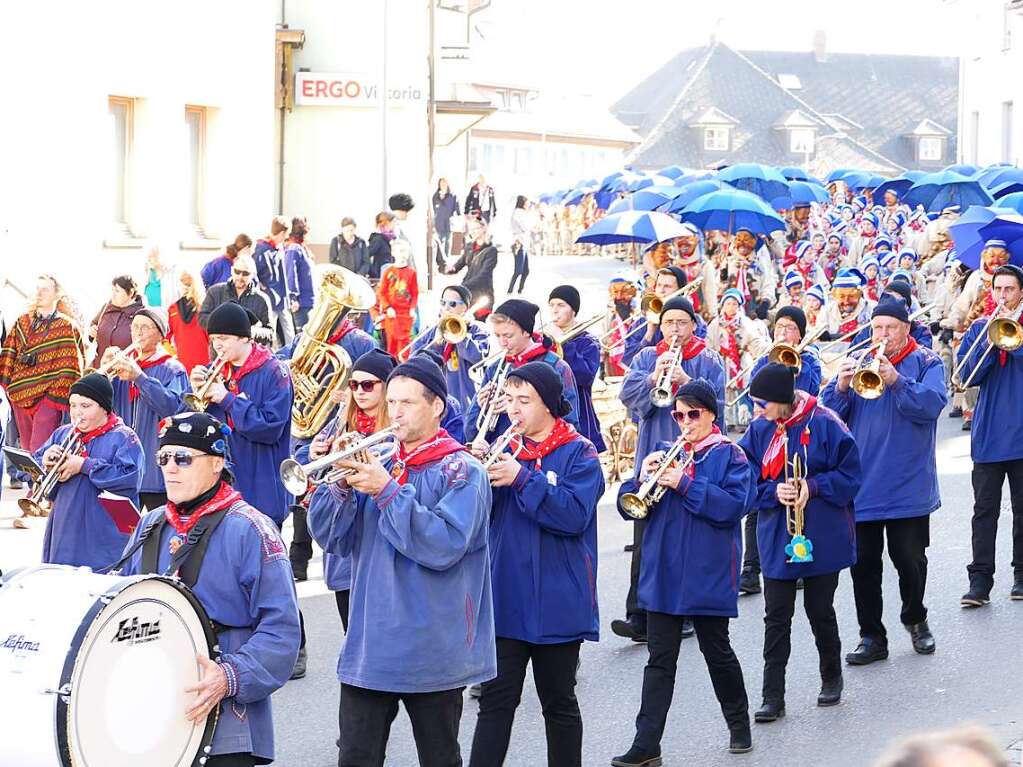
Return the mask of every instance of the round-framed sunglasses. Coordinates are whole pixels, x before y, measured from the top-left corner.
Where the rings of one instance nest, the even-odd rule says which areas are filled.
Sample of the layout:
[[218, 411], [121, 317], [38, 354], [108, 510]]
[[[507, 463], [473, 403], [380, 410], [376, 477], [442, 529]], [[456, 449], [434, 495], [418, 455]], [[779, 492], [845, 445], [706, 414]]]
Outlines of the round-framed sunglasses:
[[365, 380], [359, 381], [353, 380], [349, 380], [348, 384], [351, 391], [354, 392], [360, 389], [365, 393], [369, 393], [373, 391], [376, 386], [382, 383], [380, 380]]

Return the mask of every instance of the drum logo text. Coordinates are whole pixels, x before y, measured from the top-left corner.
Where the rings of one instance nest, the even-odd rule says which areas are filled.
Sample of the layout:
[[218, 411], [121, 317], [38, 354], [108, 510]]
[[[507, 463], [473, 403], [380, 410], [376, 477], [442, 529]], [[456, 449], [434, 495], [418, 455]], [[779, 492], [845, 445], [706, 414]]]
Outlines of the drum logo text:
[[9, 650], [13, 652], [39, 652], [40, 643], [31, 641], [25, 639], [24, 635], [17, 635], [11, 634], [0, 647], [0, 649]]
[[148, 642], [159, 639], [160, 633], [160, 619], [152, 622], [141, 622], [135, 617], [130, 619], [126, 619], [119, 622], [118, 629], [111, 642], [122, 642], [127, 641], [133, 644]]

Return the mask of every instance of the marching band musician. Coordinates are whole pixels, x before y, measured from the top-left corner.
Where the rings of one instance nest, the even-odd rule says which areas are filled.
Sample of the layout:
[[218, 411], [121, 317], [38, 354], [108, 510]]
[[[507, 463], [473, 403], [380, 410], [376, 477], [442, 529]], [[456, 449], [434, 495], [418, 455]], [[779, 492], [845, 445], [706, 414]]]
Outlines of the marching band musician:
[[[635, 461], [638, 467], [659, 442], [674, 440], [679, 434], [679, 428], [669, 408], [655, 406], [651, 401], [651, 393], [673, 363], [676, 353], [671, 347], [680, 348], [679, 364], [670, 371], [670, 384], [673, 391], [693, 380], [704, 380], [715, 393], [718, 403], [715, 413], [723, 415], [725, 376], [723, 364], [718, 354], [707, 347], [703, 340], [695, 336], [696, 313], [688, 299], [677, 296], [664, 303], [659, 324], [666, 336], [657, 346], [644, 349], [637, 356], [622, 386], [621, 401], [638, 420], [639, 425]], [[614, 620], [610, 626], [615, 634], [637, 641], [645, 641], [646, 634], [645, 615], [638, 603], [638, 585], [641, 569], [643, 532], [646, 526], [645, 520], [637, 520], [634, 525], [630, 586], [626, 604], [626, 620]]]
[[[440, 427], [445, 430], [449, 436], [465, 445], [464, 416], [460, 402], [449, 393], [446, 399], [446, 408], [441, 417]], [[428, 347], [417, 352], [417, 356], [427, 357], [444, 370], [444, 361], [440, 353]]]
[[[630, 366], [641, 349], [658, 344], [663, 339], [662, 331], [657, 325], [652, 323], [644, 316], [640, 316], [630, 324], [625, 344], [625, 351], [622, 358], [624, 366]], [[667, 266], [656, 272], [653, 294], [662, 301], [688, 284], [684, 270], [676, 266]], [[707, 330], [706, 322], [697, 313], [697, 324], [696, 335], [706, 338]], [[645, 325], [646, 329], [642, 334], [636, 329], [641, 325]]]
[[863, 480], [855, 500], [857, 559], [851, 570], [861, 639], [857, 649], [845, 657], [848, 664], [863, 665], [888, 658], [887, 634], [882, 620], [882, 556], [886, 538], [889, 555], [898, 573], [902, 599], [901, 622], [910, 634], [915, 652], [933, 654], [935, 646], [923, 601], [927, 571], [926, 551], [930, 534], [929, 515], [941, 506], [936, 468], [936, 422], [947, 401], [942, 360], [931, 350], [919, 346], [911, 336], [907, 309], [903, 302], [886, 299], [873, 309], [871, 322], [873, 343], [886, 342], [877, 371], [885, 387], [879, 397], [868, 399], [856, 394], [851, 385], [859, 364], [858, 360], [844, 359], [837, 377], [828, 384], [821, 396], [821, 403], [835, 411], [847, 424], [861, 450]]
[[791, 649], [791, 624], [795, 606], [797, 579], [804, 580], [804, 608], [817, 644], [821, 680], [818, 707], [838, 705], [843, 688], [841, 644], [833, 600], [841, 571], [854, 563], [856, 551], [853, 500], [861, 482], [860, 454], [852, 435], [836, 414], [819, 404], [814, 394], [796, 389], [793, 368], [771, 362], [754, 374], [750, 396], [765, 403], [763, 416], [755, 419], [740, 442], [753, 467], [758, 515], [756, 532], [764, 569], [765, 621], [763, 703], [753, 716], [756, 722], [772, 722], [785, 715], [785, 672]]
[[[176, 572], [187, 582], [215, 625], [220, 653], [215, 661], [197, 658], [203, 674], [198, 684], [189, 690], [197, 695], [185, 714], [191, 721], [201, 723], [215, 706], [220, 708], [207, 767], [248, 767], [272, 762], [275, 756], [271, 694], [287, 682], [299, 649], [300, 635], [297, 599], [285, 547], [273, 522], [245, 500], [233, 486], [233, 472], [228, 467], [228, 428], [206, 413], [185, 413], [165, 419], [160, 426], [159, 449], [154, 458], [164, 476], [169, 503], [146, 514], [128, 545], [123, 575]], [[197, 536], [201, 542], [190, 547], [189, 535]]]
[[50, 437], [35, 453], [35, 457], [47, 471], [53, 470], [64, 453], [63, 446], [73, 428], [77, 431], [82, 445], [81, 450], [65, 458], [57, 471], [58, 482], [44, 535], [42, 563], [89, 567], [95, 570], [116, 562], [129, 536], [121, 532], [99, 502], [98, 495], [105, 491], [126, 497], [137, 507], [145, 460], [144, 452], [135, 433], [113, 412], [111, 383], [103, 374], [91, 373], [77, 380], [70, 388], [70, 423], [57, 428]]
[[[337, 665], [341, 686], [339, 767], [383, 765], [390, 726], [401, 700], [409, 714], [422, 766], [445, 767], [461, 762], [458, 734], [464, 686], [494, 678], [496, 667], [492, 597], [487, 535], [492, 492], [484, 468], [438, 426], [447, 394], [445, 376], [434, 362], [420, 355], [396, 367], [388, 379], [388, 414], [400, 447], [388, 471], [374, 456], [365, 464], [345, 459], [336, 466], [353, 472], [339, 483], [319, 485], [314, 492], [309, 517], [313, 535], [327, 553], [351, 556], [353, 571], [349, 631]], [[418, 625], [417, 631], [397, 630]]]
[[[161, 420], [182, 411], [182, 395], [189, 390], [189, 379], [184, 367], [176, 358], [167, 353], [163, 345], [167, 332], [167, 322], [161, 310], [147, 307], [138, 311], [132, 320], [131, 327], [132, 341], [138, 347], [133, 355], [121, 355], [110, 372], [117, 377], [112, 381], [114, 410], [136, 434], [147, 457], [139, 495], [142, 506], [150, 511], [166, 503], [166, 493], [162, 474], [151, 457], [156, 455], [158, 444], [158, 425]], [[120, 350], [116, 347], [108, 347], [101, 363], [105, 364], [117, 357]]]
[[609, 314], [609, 325], [604, 346], [607, 352], [605, 367], [605, 374], [612, 377], [623, 376], [627, 370], [627, 365], [624, 361], [626, 346], [625, 339], [629, 329], [630, 322], [638, 308], [635, 301], [638, 290], [634, 273], [626, 272], [619, 272], [612, 277], [608, 289], [611, 308]]
[[[904, 302], [908, 312], [913, 313], [913, 299], [909, 283], [902, 279], [898, 279], [896, 275], [885, 288], [881, 296], [882, 300], [887, 299]], [[933, 336], [929, 325], [917, 320], [911, 320], [910, 336], [916, 341], [918, 345], [927, 348], [932, 348], [933, 342]], [[868, 326], [851, 338], [850, 347], [862, 342], [866, 343], [867, 339], [871, 337], [872, 329]]]
[[469, 369], [489, 354], [489, 334], [486, 327], [467, 313], [472, 303], [472, 292], [461, 284], [445, 287], [441, 294], [439, 320], [449, 317], [462, 317], [466, 322], [467, 332], [465, 338], [457, 344], [450, 344], [444, 339], [439, 323], [420, 332], [412, 345], [412, 356], [428, 346], [440, 353], [444, 363], [442, 367], [445, 373], [449, 394], [459, 402], [463, 411], [469, 408], [476, 395], [476, 385], [469, 373]]
[[478, 434], [477, 421], [482, 409], [486, 407], [494, 388], [493, 381], [500, 367], [508, 363], [513, 369], [535, 359], [551, 365], [561, 376], [565, 386], [565, 397], [572, 406], [572, 411], [564, 417], [575, 427], [578, 423], [578, 396], [574, 376], [570, 367], [551, 350], [552, 339], [533, 331], [539, 307], [523, 299], [508, 299], [496, 308], [489, 318], [499, 345], [505, 353], [504, 358], [496, 362], [486, 370], [475, 400], [464, 415], [465, 437], [468, 442], [478, 442], [475, 449], [478, 453], [484, 451], [479, 441], [490, 442], [495, 435], [504, 433], [510, 423], [504, 409], [504, 402], [496, 402], [496, 410], [500, 415], [494, 429], [488, 434]]
[[827, 340], [835, 340], [851, 332], [859, 326], [868, 324], [875, 303], [865, 298], [863, 289], [866, 284], [865, 276], [858, 269], [846, 267], [839, 270], [833, 283], [831, 294], [834, 300], [827, 303], [818, 317], [817, 330], [824, 323], [828, 335], [823, 337]]
[[597, 504], [605, 489], [603, 474], [595, 447], [563, 418], [570, 408], [563, 395], [563, 383], [551, 366], [532, 361], [509, 373], [509, 415], [519, 436], [512, 438], [511, 452], [506, 452], [487, 469], [494, 494], [489, 536], [497, 657], [497, 677], [482, 685], [478, 716], [469, 765], [475, 767], [504, 764], [515, 712], [520, 699], [527, 665], [530, 661], [546, 724], [548, 763], [560, 767], [581, 767], [583, 724], [574, 691], [581, 642], [600, 639], [597, 594]]
[[[326, 340], [327, 344], [340, 346], [349, 356], [353, 361], [378, 346], [375, 340], [351, 320], [352, 312], [349, 311], [337, 322]], [[283, 346], [277, 351], [275, 356], [280, 360], [285, 361], [292, 359], [295, 348], [301, 339], [301, 334], [297, 334], [287, 345]]]
[[584, 331], [565, 342], [561, 342], [561, 336], [576, 324], [581, 302], [580, 292], [572, 285], [560, 285], [550, 292], [548, 303], [553, 324], [552, 335], [560, 344], [564, 360], [572, 371], [575, 379], [578, 404], [578, 414], [579, 432], [594, 445], [598, 453], [606, 451], [606, 447], [592, 401], [592, 387], [600, 366], [601, 351], [599, 343], [593, 335]]
[[[990, 340], [982, 337], [988, 331], [988, 318], [980, 317], [973, 322], [959, 346], [957, 361], [970, 357], [960, 374], [963, 381], [969, 380], [979, 388], [971, 439], [972, 479], [975, 500], [972, 521], [972, 560], [967, 568], [970, 586], [960, 601], [964, 607], [979, 607], [989, 603], [995, 568], [995, 545], [1003, 482], [1008, 478], [1013, 516], [1012, 532], [1014, 581], [1010, 594], [1012, 600], [1023, 600], [1023, 423], [1017, 402], [1023, 375], [1023, 350], [992, 349]], [[997, 267], [992, 276], [992, 297], [996, 306], [995, 316], [1011, 318], [1019, 323], [1023, 288], [1023, 270], [1013, 264]]]
[[[719, 314], [708, 324], [707, 344], [720, 354], [725, 366], [726, 381], [732, 385], [725, 392], [726, 399], [731, 401], [735, 395], [745, 389], [747, 378], [739, 375], [741, 371], [748, 370], [759, 356], [765, 353], [769, 344], [763, 323], [755, 321], [741, 311], [746, 302], [741, 292], [730, 287], [721, 295]], [[725, 422], [743, 427], [749, 422], [751, 415], [749, 406], [740, 399], [726, 413]]]
[[[692, 461], [688, 465], [668, 467], [656, 482], [668, 492], [650, 511], [639, 591], [639, 602], [647, 612], [649, 658], [644, 671], [641, 707], [636, 719], [636, 734], [630, 750], [610, 762], [617, 767], [654, 767], [661, 764], [660, 744], [672, 698], [682, 634], [683, 616], [691, 616], [712, 683], [730, 732], [729, 751], [742, 754], [752, 749], [747, 697], [741, 667], [728, 639], [728, 619], [737, 617], [737, 583], [741, 544], [741, 520], [752, 504], [755, 488], [749, 464], [741, 449], [720, 432], [715, 422], [719, 417], [719, 392], [703, 380], [692, 380], [677, 391], [672, 412], [684, 435]], [[640, 477], [653, 473], [665, 454], [657, 450], [644, 458]], [[619, 496], [638, 491], [639, 478], [623, 482]]]

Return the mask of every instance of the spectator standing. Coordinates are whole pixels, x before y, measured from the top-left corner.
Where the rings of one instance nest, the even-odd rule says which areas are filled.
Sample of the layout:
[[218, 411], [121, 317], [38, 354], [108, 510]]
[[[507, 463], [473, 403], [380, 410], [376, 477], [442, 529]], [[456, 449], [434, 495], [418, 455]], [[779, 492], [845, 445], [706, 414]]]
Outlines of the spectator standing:
[[486, 183], [484, 176], [480, 174], [476, 183], [470, 189], [465, 201], [464, 213], [468, 216], [473, 216], [489, 224], [496, 215], [497, 209], [494, 189]]
[[129, 275], [120, 275], [111, 280], [111, 297], [91, 323], [90, 336], [96, 343], [95, 355], [91, 363], [92, 367], [98, 367], [103, 354], [107, 347], [113, 345], [123, 349], [128, 347], [132, 342], [131, 331], [131, 322], [137, 312], [144, 308], [136, 281]]
[[202, 285], [189, 270], [181, 271], [179, 279], [181, 297], [168, 308], [168, 339], [174, 346], [177, 357], [188, 374], [197, 365], [206, 366], [209, 362], [209, 339], [206, 331], [199, 321], [199, 311], [205, 299], [205, 291]]
[[391, 242], [396, 238], [393, 226], [394, 216], [391, 212], [382, 211], [376, 215], [375, 221], [377, 230], [370, 235], [368, 243], [368, 255], [371, 263], [369, 275], [370, 279], [378, 280], [384, 267], [393, 261], [391, 253]]
[[445, 264], [444, 260], [451, 255], [451, 218], [458, 214], [459, 208], [457, 199], [451, 191], [447, 180], [443, 177], [438, 179], [437, 188], [432, 198], [432, 205], [434, 230], [441, 247], [436, 259], [439, 268], [443, 270]]
[[146, 306], [157, 308], [169, 307], [180, 295], [176, 267], [169, 265], [162, 260], [158, 246], [154, 245], [147, 249], [144, 288], [143, 292]]
[[418, 287], [416, 270], [409, 262], [409, 249], [407, 243], [402, 240], [396, 240], [392, 245], [392, 251], [395, 261], [384, 269], [377, 290], [379, 312], [381, 317], [386, 340], [386, 351], [397, 358], [402, 350], [410, 344], [412, 328], [418, 300]]
[[519, 280], [519, 294], [523, 293], [525, 281], [529, 274], [528, 251], [531, 246], [533, 225], [529, 218], [527, 197], [519, 195], [516, 200], [515, 208], [511, 216], [510, 227], [513, 240], [511, 248], [514, 259], [514, 269], [508, 290], [509, 295], [513, 292], [516, 280]]
[[314, 260], [304, 244], [304, 239], [308, 232], [308, 223], [304, 217], [296, 217], [292, 219], [291, 232], [285, 251], [285, 276], [288, 298], [288, 307], [292, 314], [296, 333], [304, 327], [315, 300], [312, 271]]
[[372, 267], [366, 242], [356, 235], [356, 221], [350, 217], [344, 217], [341, 222], [341, 232], [330, 241], [329, 260], [331, 264], [342, 267], [362, 276], [368, 278], [372, 272]]
[[295, 333], [290, 312], [285, 310], [286, 286], [284, 272], [283, 246], [289, 235], [289, 222], [282, 216], [276, 216], [271, 221], [270, 234], [258, 241], [253, 251], [253, 257], [256, 267], [256, 274], [260, 287], [269, 299], [273, 315], [273, 323], [270, 327], [274, 329], [278, 344], [283, 345], [288, 344]]
[[199, 317], [200, 324], [205, 330], [210, 316], [215, 309], [228, 302], [234, 302], [251, 311], [261, 325], [269, 328], [271, 315], [271, 299], [256, 283], [256, 266], [252, 258], [239, 256], [235, 259], [232, 269], [232, 280], [215, 285], [209, 289], [201, 306]]
[[397, 193], [390, 197], [388, 203], [394, 216], [393, 226], [396, 239], [405, 240], [409, 245], [409, 266], [415, 269], [416, 265], [412, 240], [409, 236], [406, 223], [409, 213], [414, 207], [414, 202], [409, 194], [403, 193]]
[[493, 310], [495, 297], [494, 292], [493, 277], [497, 262], [498, 255], [496, 247], [492, 243], [488, 228], [482, 221], [475, 221], [471, 225], [472, 242], [467, 244], [461, 258], [445, 272], [453, 275], [465, 268], [466, 272], [461, 284], [469, 290], [475, 302], [487, 297], [488, 302], [473, 315], [479, 320], [485, 319]]
[[207, 289], [213, 285], [229, 280], [231, 276], [231, 267], [235, 259], [240, 255], [252, 255], [253, 245], [251, 238], [246, 233], [239, 233], [233, 242], [227, 245], [224, 253], [207, 262], [202, 268], [200, 274], [205, 288]]

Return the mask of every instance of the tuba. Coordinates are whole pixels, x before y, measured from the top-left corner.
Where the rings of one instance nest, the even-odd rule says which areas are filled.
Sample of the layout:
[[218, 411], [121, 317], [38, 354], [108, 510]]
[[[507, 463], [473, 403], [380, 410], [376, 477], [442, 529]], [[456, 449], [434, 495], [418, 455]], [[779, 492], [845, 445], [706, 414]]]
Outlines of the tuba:
[[339, 266], [326, 265], [317, 269], [322, 276], [317, 302], [295, 347], [290, 366], [294, 389], [294, 401], [292, 411], [292, 436], [298, 439], [311, 438], [320, 432], [334, 409], [330, 395], [344, 385], [352, 367], [352, 359], [341, 347], [327, 342], [337, 323], [351, 310], [362, 312], [369, 310], [377, 299], [367, 280]]

